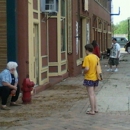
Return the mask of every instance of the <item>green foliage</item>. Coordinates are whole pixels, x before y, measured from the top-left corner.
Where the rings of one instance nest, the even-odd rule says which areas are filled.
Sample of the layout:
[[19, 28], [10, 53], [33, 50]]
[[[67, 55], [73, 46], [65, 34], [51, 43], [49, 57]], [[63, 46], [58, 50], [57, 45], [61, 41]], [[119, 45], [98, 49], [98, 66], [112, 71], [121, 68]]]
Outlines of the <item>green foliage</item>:
[[114, 34], [127, 34], [128, 32], [128, 20], [124, 20], [119, 23], [120, 24], [113, 25]]

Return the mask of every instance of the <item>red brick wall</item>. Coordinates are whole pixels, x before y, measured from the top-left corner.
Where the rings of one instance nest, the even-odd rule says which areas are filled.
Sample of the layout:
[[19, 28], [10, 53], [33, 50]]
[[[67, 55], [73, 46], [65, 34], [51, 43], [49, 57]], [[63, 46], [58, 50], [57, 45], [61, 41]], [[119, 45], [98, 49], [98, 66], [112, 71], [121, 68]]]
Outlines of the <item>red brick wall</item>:
[[48, 31], [49, 29], [49, 62], [57, 62], [58, 61], [57, 57], [58, 59], [57, 52], [57, 45], [58, 47], [57, 40], [57, 19], [55, 18], [50, 19], [52, 18], [50, 18], [48, 22], [49, 22], [48, 27], [49, 25], [48, 29], [49, 27]]
[[[96, 17], [97, 16], [103, 20], [109, 22], [107, 23], [111, 23], [111, 20], [110, 13], [108, 12], [101, 6], [96, 2], [93, 0], [89, 0], [89, 16], [91, 20], [91, 23], [90, 23], [92, 27], [92, 19], [93, 13]], [[90, 36], [94, 35], [92, 33], [93, 33], [92, 28], [91, 26], [91, 34]], [[90, 39], [91, 37], [91, 42], [93, 40], [91, 36]]]
[[89, 3], [89, 13], [91, 17], [93, 14], [94, 14], [103, 19], [106, 21], [110, 22], [110, 20], [111, 18], [109, 13], [102, 7], [96, 2], [94, 0], [90, 0]]
[[23, 80], [29, 72], [29, 59], [28, 55], [29, 57], [28, 50], [28, 1], [26, 0], [18, 0], [17, 3], [17, 26], [18, 24], [17, 29], [17, 38], [18, 38], [17, 40], [18, 44], [17, 42], [18, 46], [18, 64], [19, 80], [19, 84], [22, 85], [22, 82]]
[[[85, 17], [89, 18], [90, 24], [90, 41], [94, 40], [92, 38], [93, 33], [92, 28], [92, 18], [93, 14], [108, 22], [109, 24], [110, 22], [110, 14], [105, 10], [98, 4], [93, 0], [89, 0], [89, 9], [88, 11], [84, 11], [83, 6], [83, 2], [84, 1], [80, 0], [80, 4], [81, 5], [77, 4], [78, 0], [72, 0], [72, 5], [73, 3], [72, 10], [73, 10], [72, 17], [73, 20], [72, 21], [73, 30], [72, 33], [73, 36], [72, 41], [73, 50], [72, 54], [68, 54], [68, 68], [69, 76], [75, 76], [81, 73], [81, 65], [79, 66], [77, 66], [76, 62], [78, 58], [78, 56], [76, 54], [76, 37], [75, 39], [76, 33], [76, 21], [78, 21], [78, 8], [80, 5], [80, 17]], [[82, 51], [84, 51], [83, 49]]]
[[7, 34], [6, 36], [7, 32], [7, 29], [6, 31], [7, 26], [6, 19], [6, 1], [4, 0], [0, 0], [0, 71], [1, 71], [6, 67], [7, 61], [7, 42], [6, 38], [7, 40]]
[[76, 53], [76, 21], [78, 21], [77, 11], [78, 12], [77, 0], [72, 0], [73, 5], [72, 6], [72, 20], [73, 18], [72, 23], [72, 30], [73, 28], [72, 33], [72, 54], [68, 54], [68, 68], [69, 76], [75, 76], [81, 73], [81, 65], [79, 66], [78, 67], [76, 62], [78, 59], [78, 55]]

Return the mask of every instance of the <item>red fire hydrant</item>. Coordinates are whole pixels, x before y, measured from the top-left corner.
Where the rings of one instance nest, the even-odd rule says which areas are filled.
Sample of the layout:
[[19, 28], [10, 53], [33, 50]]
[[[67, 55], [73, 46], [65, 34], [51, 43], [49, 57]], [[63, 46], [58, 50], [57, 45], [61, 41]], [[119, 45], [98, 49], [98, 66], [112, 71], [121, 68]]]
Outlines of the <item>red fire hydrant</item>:
[[30, 81], [30, 79], [29, 78], [25, 78], [23, 81], [22, 85], [23, 85], [21, 89], [23, 93], [22, 92], [23, 96], [22, 94], [22, 100], [24, 104], [31, 103], [31, 91], [32, 91], [35, 84], [33, 83], [35, 82]]

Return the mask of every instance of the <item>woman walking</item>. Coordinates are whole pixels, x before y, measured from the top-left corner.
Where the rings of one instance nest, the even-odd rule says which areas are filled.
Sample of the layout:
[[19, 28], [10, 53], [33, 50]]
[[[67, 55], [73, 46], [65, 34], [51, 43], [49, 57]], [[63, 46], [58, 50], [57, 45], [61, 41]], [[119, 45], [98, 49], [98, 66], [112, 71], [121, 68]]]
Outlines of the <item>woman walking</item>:
[[96, 114], [94, 113], [98, 113], [98, 110], [96, 100], [95, 89], [98, 85], [98, 81], [99, 83], [96, 70], [97, 63], [99, 62], [99, 58], [94, 54], [93, 53], [93, 48], [92, 44], [88, 44], [85, 46], [85, 50], [87, 55], [84, 59], [82, 68], [83, 66], [84, 70], [84, 80], [83, 85], [86, 86], [86, 87], [88, 94], [91, 108], [92, 109], [85, 114], [94, 115]]
[[93, 40], [92, 44], [93, 46], [93, 54], [97, 55], [100, 59], [100, 50], [98, 45], [96, 41], [97, 40]]

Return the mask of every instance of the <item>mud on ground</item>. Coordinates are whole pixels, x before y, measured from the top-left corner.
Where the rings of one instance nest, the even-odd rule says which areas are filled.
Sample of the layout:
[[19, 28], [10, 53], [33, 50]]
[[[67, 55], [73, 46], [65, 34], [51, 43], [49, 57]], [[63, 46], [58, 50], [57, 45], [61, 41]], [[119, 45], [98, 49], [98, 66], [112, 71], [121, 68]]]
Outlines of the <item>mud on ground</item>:
[[[32, 97], [32, 103], [30, 104], [14, 107], [9, 107], [12, 109], [8, 111], [0, 110], [0, 127], [9, 127], [13, 126], [20, 125], [20, 121], [27, 120], [34, 118], [48, 117], [55, 113], [55, 114], [59, 112], [65, 111], [70, 109], [76, 101], [87, 98], [87, 95], [86, 88], [82, 86], [69, 86], [65, 85], [60, 86], [56, 85]], [[22, 100], [23, 99], [19, 98], [18, 103], [21, 103], [22, 105]]]

